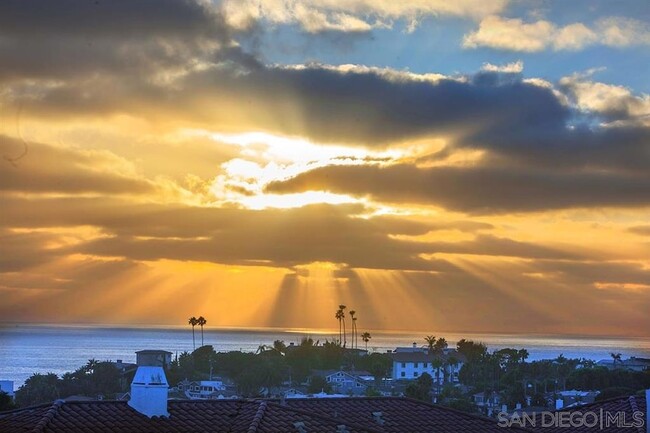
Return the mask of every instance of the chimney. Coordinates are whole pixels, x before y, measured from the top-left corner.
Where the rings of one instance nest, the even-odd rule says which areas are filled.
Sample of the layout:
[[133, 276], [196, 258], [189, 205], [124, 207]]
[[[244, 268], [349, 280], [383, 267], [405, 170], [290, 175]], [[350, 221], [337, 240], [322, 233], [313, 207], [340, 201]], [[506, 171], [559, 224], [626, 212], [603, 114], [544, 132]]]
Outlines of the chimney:
[[564, 400], [562, 399], [556, 399], [555, 402], [555, 409], [558, 410], [562, 409], [564, 405]]
[[413, 348], [417, 348], [417, 343], [415, 342], [412, 343]]
[[156, 416], [161, 416], [168, 417], [169, 415], [167, 408], [168, 388], [168, 383], [162, 367], [154, 366], [139, 366], [131, 384], [131, 398], [128, 403], [134, 409], [150, 418]]

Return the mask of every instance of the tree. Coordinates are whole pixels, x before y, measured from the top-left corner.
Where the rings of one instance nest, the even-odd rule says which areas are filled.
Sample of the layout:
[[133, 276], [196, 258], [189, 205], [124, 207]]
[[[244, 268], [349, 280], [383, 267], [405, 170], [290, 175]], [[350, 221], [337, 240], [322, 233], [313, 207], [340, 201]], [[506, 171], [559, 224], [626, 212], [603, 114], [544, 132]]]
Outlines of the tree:
[[426, 340], [428, 351], [429, 353], [433, 353], [436, 342], [436, 337], [432, 335], [429, 335], [424, 338], [425, 342]]
[[447, 341], [444, 337], [440, 337], [435, 343], [433, 348], [434, 352], [439, 353], [437, 354], [442, 354], [445, 349], [447, 349], [448, 345]]
[[346, 306], [342, 304], [338, 306], [340, 311], [341, 311], [342, 315], [341, 322], [342, 320], [343, 332], [343, 347], [346, 347], [347, 343], [347, 337], [345, 319], [345, 315], [344, 311], [346, 308]]
[[15, 399], [17, 406], [29, 406], [44, 403], [51, 402], [61, 397], [60, 389], [61, 385], [59, 379], [55, 373], [51, 373], [43, 374], [35, 373], [27, 379], [23, 385], [16, 391]]
[[339, 323], [339, 343], [341, 346], [343, 341], [342, 332], [342, 321], [344, 317], [344, 313], [342, 309], [340, 308], [336, 311], [335, 317]]
[[195, 338], [194, 329], [195, 327], [198, 323], [198, 321], [196, 317], [192, 316], [188, 321], [188, 324], [192, 326], [193, 345], [193, 350], [196, 350], [195, 343]]
[[310, 394], [314, 394], [322, 392], [331, 393], [332, 391], [331, 385], [327, 382], [325, 378], [321, 376], [311, 376], [310, 383], [307, 390]]
[[350, 310], [349, 313], [351, 318], [352, 324], [351, 322], [352, 338], [352, 347], [354, 350], [355, 346], [356, 336], [355, 326], [356, 320], [355, 316], [356, 312], [355, 310]]
[[198, 320], [197, 318], [197, 323], [201, 328], [201, 346], [205, 345], [204, 344], [204, 337], [203, 326], [207, 324], [207, 320], [202, 316], [199, 316]]
[[275, 340], [273, 344], [273, 350], [274, 350], [279, 354], [285, 354], [286, 352], [286, 345], [284, 341], [282, 340]]
[[431, 402], [431, 390], [433, 382], [431, 376], [427, 373], [423, 373], [416, 381], [408, 385], [405, 391], [405, 395], [410, 398], [428, 402]]
[[477, 343], [471, 340], [461, 339], [457, 344], [457, 352], [461, 354], [466, 358], [468, 362], [475, 362], [481, 360], [487, 356], [487, 346], [482, 343]]
[[366, 331], [361, 336], [362, 339], [365, 343], [366, 352], [368, 349], [368, 343], [370, 340], [372, 338], [370, 333]]
[[622, 354], [620, 353], [610, 353], [611, 358], [612, 356], [613, 362], [613, 367], [616, 368], [618, 367], [618, 363], [619, 365], [622, 361]]
[[5, 411], [11, 410], [16, 408], [16, 406], [11, 396], [3, 391], [0, 391], [0, 412]]

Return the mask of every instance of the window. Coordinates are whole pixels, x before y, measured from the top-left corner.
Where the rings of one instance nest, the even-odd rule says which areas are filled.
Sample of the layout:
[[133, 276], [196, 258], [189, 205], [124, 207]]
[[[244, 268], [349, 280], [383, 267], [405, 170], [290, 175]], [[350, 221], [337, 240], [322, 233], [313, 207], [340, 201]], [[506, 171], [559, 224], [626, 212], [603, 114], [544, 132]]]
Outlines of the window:
[[423, 368], [426, 368], [424, 369], [428, 368], [428, 363], [426, 362], [423, 363]]
[[406, 363], [404, 362], [402, 362], [402, 368], [406, 368]]
[[415, 364], [414, 362], [414, 367], [417, 368], [419, 368], [419, 364], [417, 361]]
[[416, 377], [420, 374], [417, 372], [418, 371], [414, 372], [414, 377]]
[[401, 373], [401, 377], [405, 377], [406, 375], [406, 374], [403, 370]]

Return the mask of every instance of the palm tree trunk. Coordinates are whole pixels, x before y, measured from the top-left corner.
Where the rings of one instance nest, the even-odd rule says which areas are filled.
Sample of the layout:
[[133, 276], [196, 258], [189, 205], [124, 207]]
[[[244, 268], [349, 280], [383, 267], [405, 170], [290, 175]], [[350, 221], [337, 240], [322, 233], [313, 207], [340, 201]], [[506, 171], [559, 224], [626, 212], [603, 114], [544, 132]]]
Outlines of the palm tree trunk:
[[195, 343], [195, 328], [194, 330], [195, 326], [193, 325], [192, 324], [193, 340], [193, 346], [194, 350], [196, 350]]
[[201, 325], [201, 344], [202, 342], [201, 347], [205, 346], [204, 345], [204, 340], [203, 325]]
[[345, 319], [343, 317], [342, 321], [343, 325], [343, 339], [344, 343], [343, 346], [345, 347], [347, 343], [347, 336], [345, 323]]

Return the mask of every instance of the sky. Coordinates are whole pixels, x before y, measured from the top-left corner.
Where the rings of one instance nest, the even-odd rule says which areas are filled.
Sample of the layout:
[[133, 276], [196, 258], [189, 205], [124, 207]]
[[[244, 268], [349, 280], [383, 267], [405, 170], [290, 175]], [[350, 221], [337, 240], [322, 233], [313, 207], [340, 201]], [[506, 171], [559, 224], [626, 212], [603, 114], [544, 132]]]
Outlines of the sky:
[[390, 330], [587, 335], [650, 336], [650, 4], [645, 0], [611, 1], [431, 0], [193, 0], [89, 1], [7, 0], [0, 7], [0, 322], [183, 325], [190, 316], [204, 315], [212, 327], [338, 328], [334, 314], [340, 303], [357, 312], [359, 331]]

